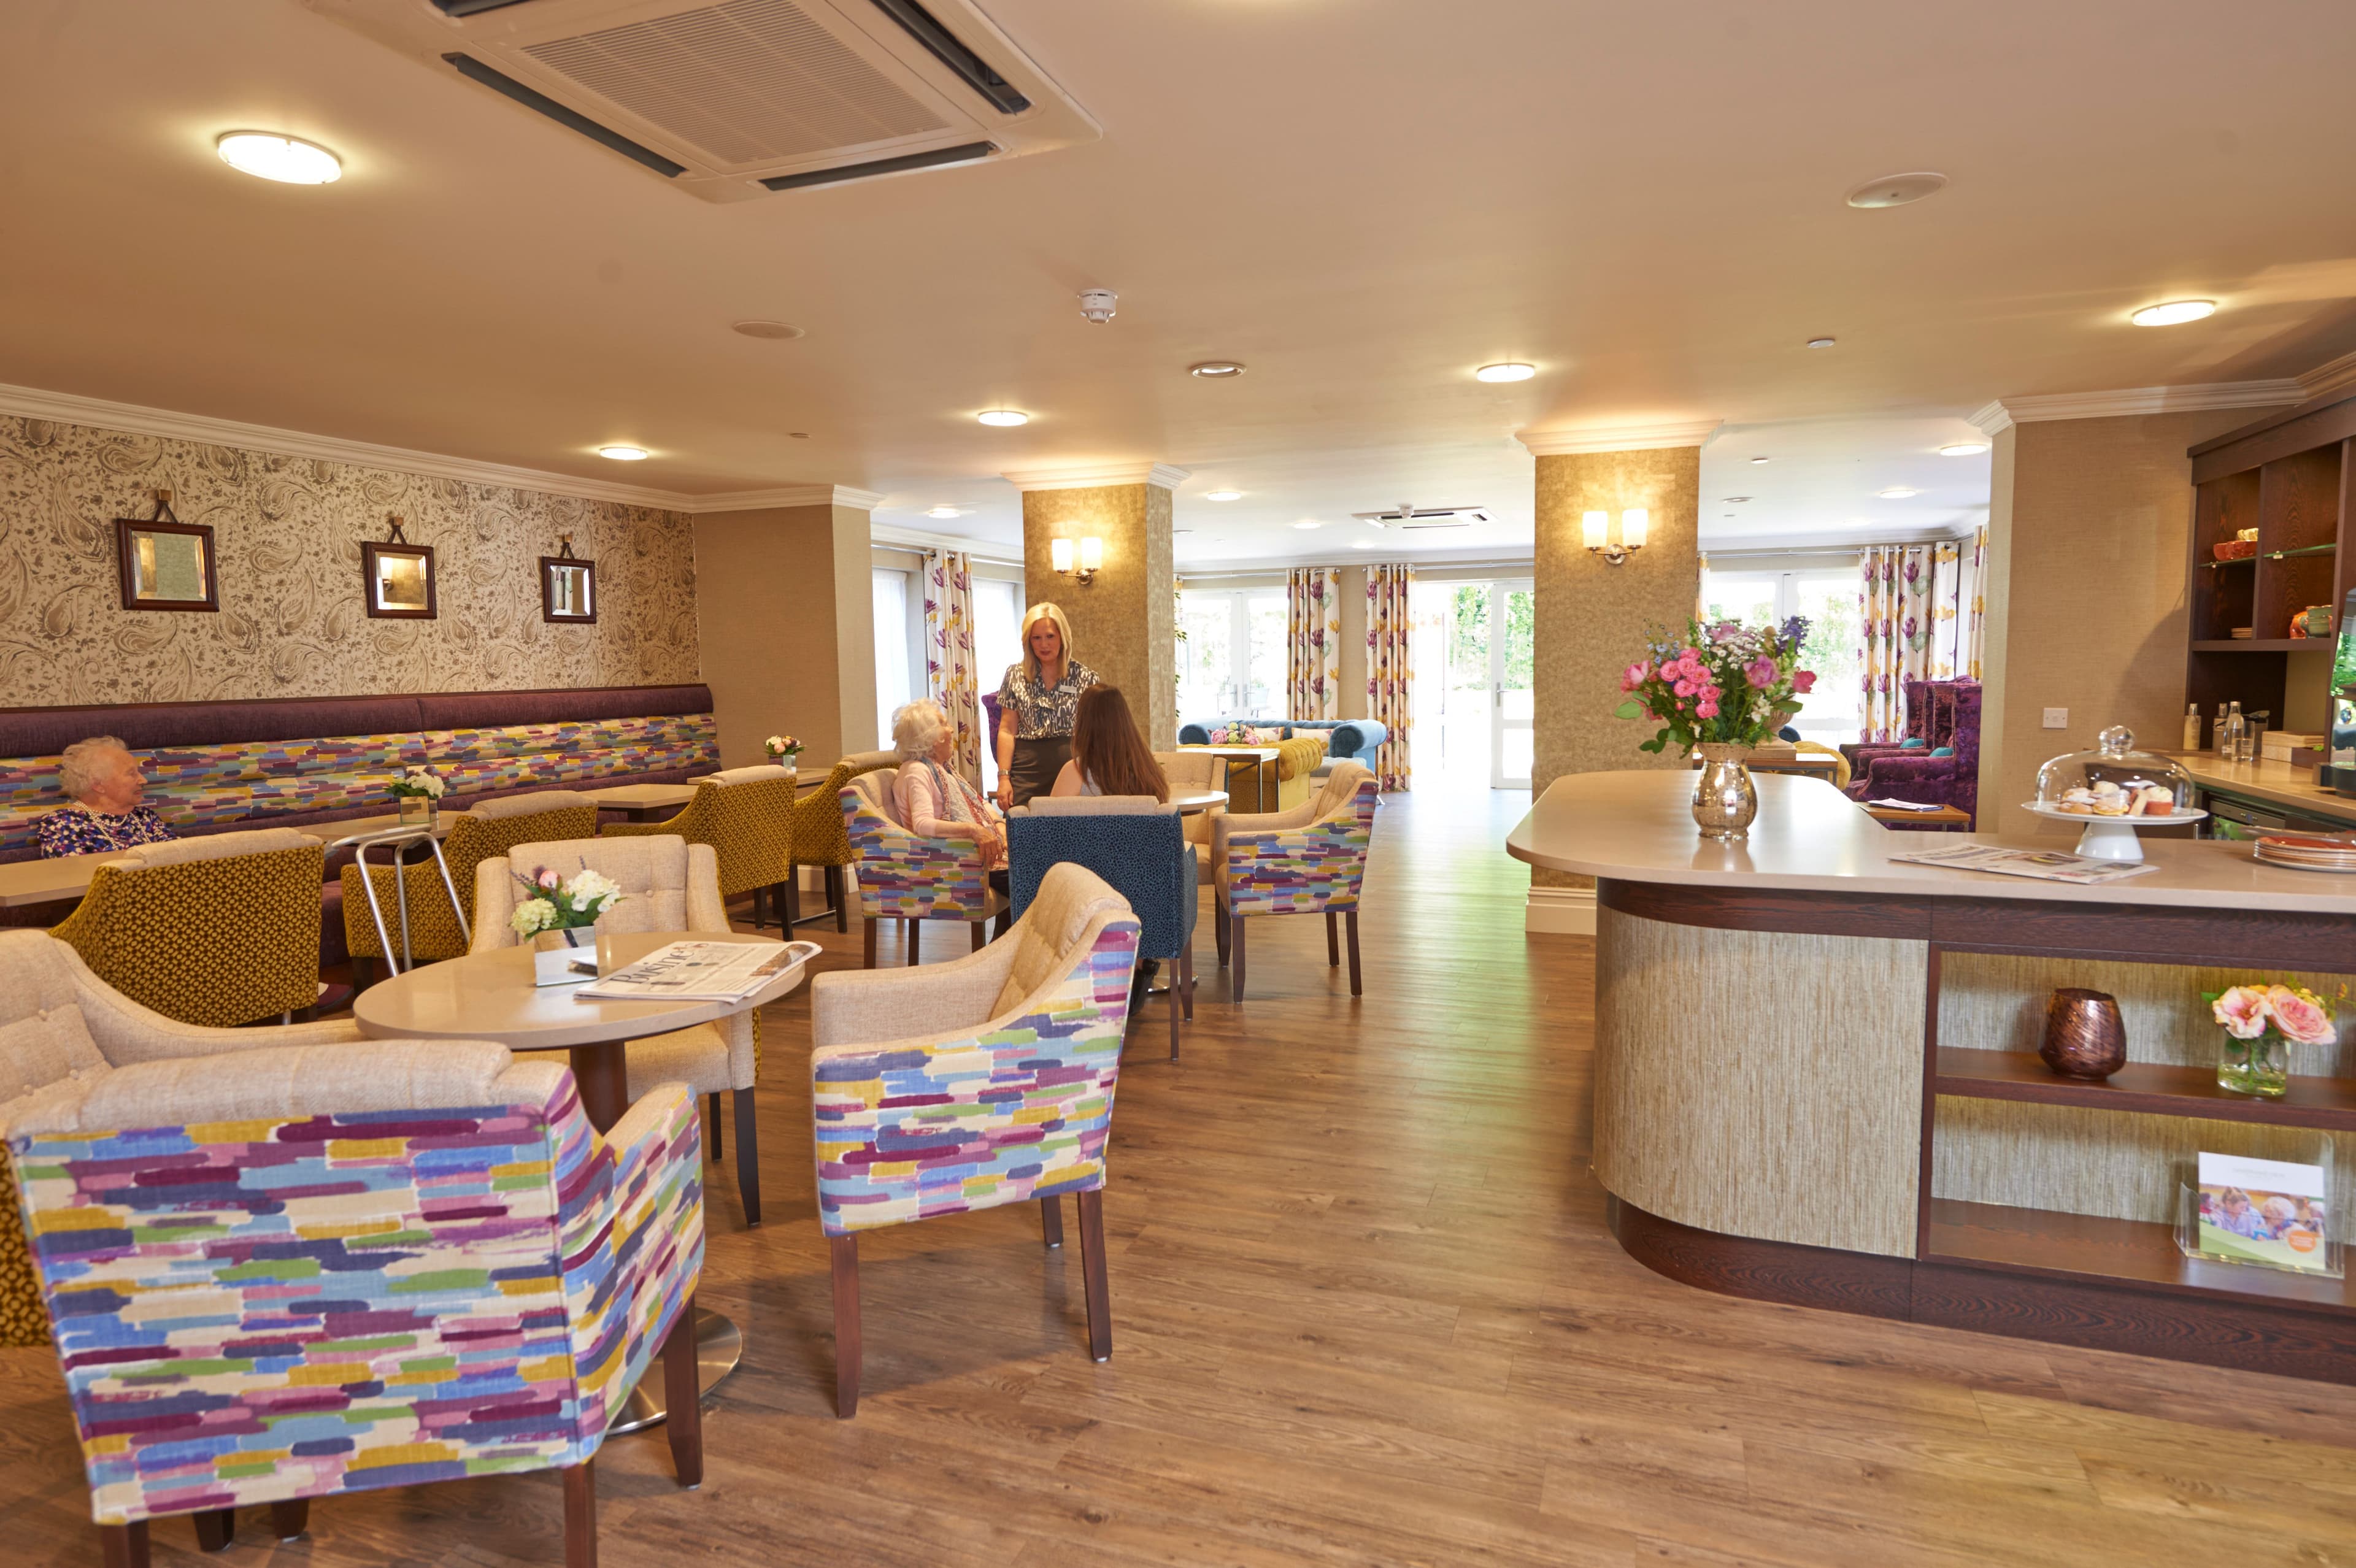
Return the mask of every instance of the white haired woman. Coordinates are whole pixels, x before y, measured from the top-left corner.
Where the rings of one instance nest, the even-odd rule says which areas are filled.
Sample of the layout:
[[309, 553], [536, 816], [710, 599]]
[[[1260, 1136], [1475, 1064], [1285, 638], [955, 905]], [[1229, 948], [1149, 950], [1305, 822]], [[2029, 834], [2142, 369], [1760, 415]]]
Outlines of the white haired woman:
[[1002, 880], [1006, 849], [1004, 831], [998, 810], [951, 765], [955, 746], [955, 728], [938, 703], [921, 699], [900, 707], [893, 715], [893, 741], [901, 762], [894, 786], [894, 803], [904, 826], [921, 837], [971, 839], [980, 846], [984, 864], [991, 872], [993, 886]]
[[1001, 808], [1026, 803], [1035, 795], [1049, 794], [1071, 754], [1077, 701], [1080, 692], [1098, 683], [1100, 677], [1075, 658], [1068, 622], [1057, 604], [1044, 601], [1025, 612], [1021, 628], [1025, 656], [1006, 670], [998, 697], [1001, 717], [994, 743], [999, 773], [997, 798]]
[[37, 819], [35, 827], [44, 859], [112, 852], [177, 837], [153, 808], [142, 804], [146, 783], [140, 763], [120, 738], [99, 735], [70, 745], [62, 753], [59, 786], [72, 803]]

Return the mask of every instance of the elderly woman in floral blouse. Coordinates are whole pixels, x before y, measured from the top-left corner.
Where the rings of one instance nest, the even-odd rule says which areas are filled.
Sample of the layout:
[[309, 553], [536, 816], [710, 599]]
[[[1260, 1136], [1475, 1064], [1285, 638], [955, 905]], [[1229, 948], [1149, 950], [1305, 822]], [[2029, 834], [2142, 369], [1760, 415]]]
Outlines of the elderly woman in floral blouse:
[[121, 739], [100, 735], [67, 747], [61, 757], [60, 789], [73, 803], [37, 819], [35, 826], [43, 857], [53, 858], [110, 852], [177, 837], [155, 809], [141, 804], [146, 784], [140, 763]]

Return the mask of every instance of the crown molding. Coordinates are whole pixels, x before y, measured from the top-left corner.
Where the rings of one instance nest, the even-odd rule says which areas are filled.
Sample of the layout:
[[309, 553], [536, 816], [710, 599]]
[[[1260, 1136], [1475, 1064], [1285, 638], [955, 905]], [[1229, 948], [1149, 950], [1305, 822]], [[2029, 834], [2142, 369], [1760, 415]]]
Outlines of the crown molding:
[[2301, 375], [2297, 379], [2307, 400], [2334, 396], [2356, 389], [2356, 352], [2351, 352]]
[[848, 486], [819, 484], [785, 486], [768, 489], [677, 497], [676, 509], [700, 514], [828, 505], [871, 512], [884, 501], [884, 495]]
[[871, 543], [877, 545], [926, 550], [939, 549], [962, 552], [975, 560], [1003, 566], [1023, 567], [1021, 547], [1011, 547], [996, 541], [938, 533], [886, 524], [875, 524], [871, 526]]
[[2016, 423], [2285, 406], [2306, 400], [2310, 395], [2297, 379], [2281, 379], [2151, 387], [2089, 392], [2016, 397], [1992, 400], [1968, 416], [1968, 422], [1992, 437]]
[[1192, 471], [1159, 463], [1143, 464], [1101, 464], [1047, 470], [1006, 471], [1001, 475], [1021, 492], [1099, 487], [1147, 484], [1173, 488], [1190, 476]]
[[1558, 431], [1518, 431], [1514, 438], [1537, 456], [1704, 446], [1724, 424], [1720, 420], [1701, 421], [1609, 428], [1589, 427]]

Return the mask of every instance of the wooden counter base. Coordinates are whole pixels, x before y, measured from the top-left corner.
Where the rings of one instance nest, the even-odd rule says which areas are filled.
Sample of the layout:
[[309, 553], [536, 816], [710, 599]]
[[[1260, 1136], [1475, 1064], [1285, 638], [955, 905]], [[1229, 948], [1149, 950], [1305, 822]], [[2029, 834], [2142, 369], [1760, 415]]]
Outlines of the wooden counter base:
[[[1727, 1235], [1676, 1223], [1611, 1196], [1607, 1211], [1610, 1226], [1625, 1253], [1649, 1268], [1681, 1284], [1741, 1297], [2356, 1386], [2356, 1320], [2346, 1314], [2273, 1307], [2262, 1313], [2204, 1300], [2162, 1285], [2091, 1280], [2083, 1275], [2048, 1275], [2028, 1269], [1894, 1258]], [[1982, 1206], [1940, 1204], [1939, 1209], [1972, 1210]]]

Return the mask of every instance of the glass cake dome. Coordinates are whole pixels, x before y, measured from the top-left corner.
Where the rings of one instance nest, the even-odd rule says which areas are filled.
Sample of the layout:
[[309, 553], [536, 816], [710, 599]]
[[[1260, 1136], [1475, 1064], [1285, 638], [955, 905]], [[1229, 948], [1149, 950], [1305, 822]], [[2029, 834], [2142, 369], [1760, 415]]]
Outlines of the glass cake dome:
[[2142, 859], [2136, 826], [2172, 826], [2201, 819], [2208, 814], [2193, 807], [2193, 783], [2183, 768], [2167, 758], [2135, 750], [2133, 732], [2122, 725], [2101, 731], [2095, 748], [2055, 757], [2042, 765], [2038, 775], [2038, 797], [2031, 806], [2041, 816], [2084, 820], [2088, 827], [2077, 848], [2081, 854], [2104, 859]]

